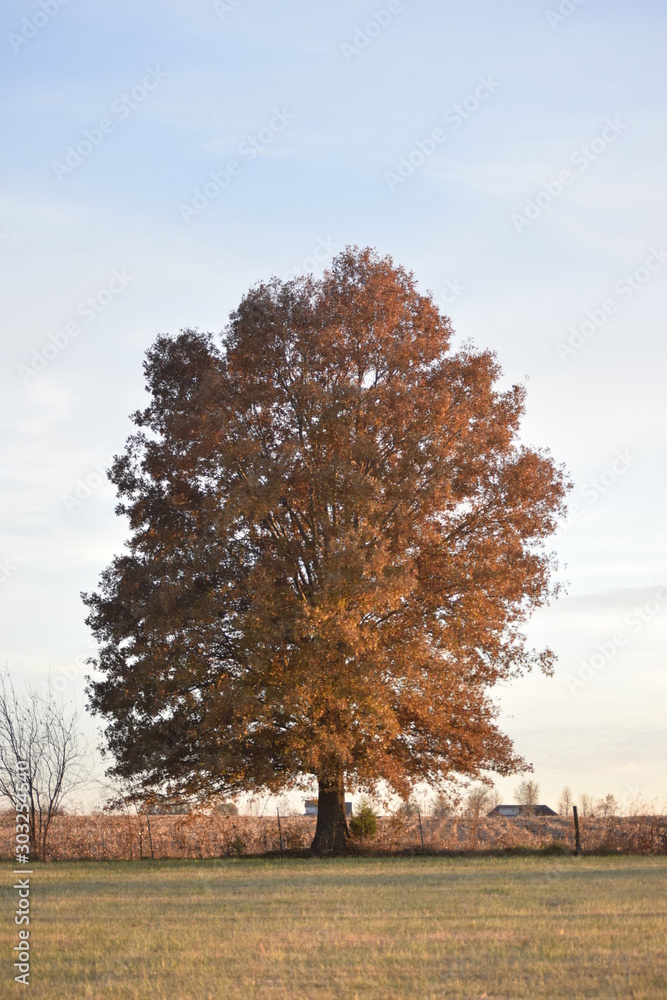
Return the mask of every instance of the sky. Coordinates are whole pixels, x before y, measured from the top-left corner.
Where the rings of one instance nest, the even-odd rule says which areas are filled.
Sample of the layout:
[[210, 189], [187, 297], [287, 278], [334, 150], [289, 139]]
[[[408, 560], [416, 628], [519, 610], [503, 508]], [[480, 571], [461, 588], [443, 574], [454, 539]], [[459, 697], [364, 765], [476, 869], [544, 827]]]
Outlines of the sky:
[[[430, 290], [456, 329], [455, 345], [468, 341], [496, 351], [506, 382], [528, 388], [523, 441], [549, 450], [573, 480], [570, 515], [552, 542], [568, 592], [530, 621], [530, 637], [559, 655], [554, 677], [532, 675], [497, 691], [501, 723], [533, 766], [542, 800], [554, 806], [563, 785], [598, 797], [612, 792], [623, 804], [667, 795], [665, 488], [665, 293], [667, 279], [665, 6], [657, 0], [514, 0], [337, 2], [246, 0], [4, 0], [1, 17], [0, 267], [2, 294], [0, 604], [2, 615], [0, 660], [18, 686], [50, 682], [65, 700], [85, 709], [85, 659], [94, 653], [79, 592], [91, 590], [128, 533], [103, 472], [132, 429], [128, 414], [145, 404], [142, 357], [157, 335], [190, 326], [219, 333], [246, 290], [259, 280], [321, 270], [345, 244], [369, 245], [413, 271], [422, 291]], [[497, 782], [503, 799], [512, 801], [517, 777]], [[100, 722], [84, 715], [81, 727], [94, 739]]]

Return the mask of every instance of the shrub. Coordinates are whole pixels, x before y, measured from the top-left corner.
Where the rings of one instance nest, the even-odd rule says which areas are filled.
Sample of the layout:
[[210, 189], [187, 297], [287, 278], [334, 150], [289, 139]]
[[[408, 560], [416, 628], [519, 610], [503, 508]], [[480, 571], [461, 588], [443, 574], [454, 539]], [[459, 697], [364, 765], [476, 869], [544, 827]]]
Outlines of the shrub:
[[375, 837], [377, 833], [377, 815], [368, 800], [364, 799], [360, 804], [357, 810], [350, 820], [350, 830], [353, 836], [358, 838], [369, 837]]
[[542, 848], [542, 853], [546, 855], [565, 856], [573, 855], [573, 849], [568, 843], [562, 840], [558, 840], [554, 839], [551, 843]]
[[397, 810], [397, 814], [405, 818], [410, 818], [418, 815], [418, 804], [414, 799], [410, 798], [403, 801]]
[[246, 845], [244, 839], [237, 832], [235, 836], [229, 845], [229, 852], [232, 853], [232, 852], [239, 856], [244, 854]]
[[297, 827], [289, 827], [283, 831], [283, 839], [286, 850], [300, 850], [308, 846], [304, 839], [302, 830]]
[[238, 808], [235, 802], [223, 800], [216, 803], [214, 807], [214, 811], [217, 815], [226, 817], [238, 815]]
[[451, 799], [444, 794], [440, 794], [433, 803], [432, 810], [432, 814], [433, 818], [438, 820], [453, 815], [454, 811], [454, 805]]

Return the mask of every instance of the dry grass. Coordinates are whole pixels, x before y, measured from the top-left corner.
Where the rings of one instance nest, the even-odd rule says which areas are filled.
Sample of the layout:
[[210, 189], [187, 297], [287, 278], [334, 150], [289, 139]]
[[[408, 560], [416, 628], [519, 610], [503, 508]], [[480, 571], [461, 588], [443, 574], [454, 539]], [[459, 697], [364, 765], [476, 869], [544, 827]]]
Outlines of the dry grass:
[[[209, 858], [244, 855], [260, 855], [280, 850], [276, 817], [225, 817], [214, 814], [195, 814], [179, 816], [113, 816], [97, 814], [88, 816], [62, 815], [54, 819], [47, 855], [50, 860], [136, 860], [147, 857], [162, 858]], [[428, 852], [546, 848], [554, 844], [574, 848], [572, 820], [550, 817], [505, 819], [496, 817], [475, 822], [458, 817], [449, 817], [441, 820], [423, 819], [424, 846]], [[667, 851], [667, 817], [612, 817], [605, 819], [586, 818], [581, 820], [582, 842], [585, 851], [612, 851], [638, 853], [659, 853]], [[362, 845], [364, 851], [374, 853], [404, 852], [420, 848], [421, 842], [417, 819], [393, 816], [379, 819], [377, 838]], [[313, 837], [315, 819], [297, 816], [282, 819], [283, 846], [289, 853], [307, 850]], [[0, 817], [0, 858], [10, 858], [13, 839], [13, 817], [6, 813]]]
[[[293, 1000], [327, 998], [382, 1000], [486, 997], [492, 1000], [611, 998], [655, 998], [667, 995], [667, 857], [562, 858], [424, 857], [331, 859], [232, 859], [205, 861], [86, 862], [34, 865], [31, 934], [33, 953], [31, 996], [52, 1000], [90, 998], [197, 1000]], [[4, 978], [16, 930], [6, 918], [0, 925]], [[14, 908], [9, 872], [3, 880], [3, 914]]]

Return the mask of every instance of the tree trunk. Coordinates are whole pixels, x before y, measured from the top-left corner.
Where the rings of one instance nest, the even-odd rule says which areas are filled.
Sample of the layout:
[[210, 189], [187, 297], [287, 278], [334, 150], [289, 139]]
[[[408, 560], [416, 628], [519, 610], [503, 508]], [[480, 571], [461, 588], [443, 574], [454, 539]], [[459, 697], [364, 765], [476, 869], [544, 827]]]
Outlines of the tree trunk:
[[37, 815], [37, 811], [33, 803], [31, 802], [29, 818], [29, 843], [30, 847], [29, 856], [30, 861], [40, 859], [40, 831], [38, 830]]
[[318, 809], [316, 829], [311, 849], [315, 853], [344, 853], [348, 847], [349, 835], [345, 812], [345, 798], [344, 777], [342, 773], [337, 777], [318, 778]]

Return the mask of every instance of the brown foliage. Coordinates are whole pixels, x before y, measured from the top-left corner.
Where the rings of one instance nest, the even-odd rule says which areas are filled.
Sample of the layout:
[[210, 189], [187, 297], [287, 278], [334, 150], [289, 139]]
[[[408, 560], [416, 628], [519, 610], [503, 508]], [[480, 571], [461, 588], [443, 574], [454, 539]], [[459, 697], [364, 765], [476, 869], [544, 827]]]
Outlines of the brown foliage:
[[260, 284], [247, 293], [227, 328], [222, 348], [196, 330], [157, 339], [145, 365], [151, 404], [133, 417], [138, 430], [111, 472], [132, 530], [128, 554], [117, 557], [102, 577], [100, 592], [87, 597], [91, 626], [102, 647], [98, 664], [103, 676], [90, 684], [91, 707], [108, 720], [107, 737], [118, 777], [137, 781], [142, 791], [165, 787], [188, 795], [288, 788], [304, 776], [316, 775], [322, 787], [373, 787], [381, 778], [405, 796], [414, 782], [492, 769], [504, 774], [526, 767], [497, 725], [490, 688], [537, 665], [549, 672], [553, 654], [527, 650], [521, 626], [551, 594], [552, 560], [543, 547], [563, 510], [564, 475], [547, 454], [518, 444], [525, 395], [521, 387], [499, 388], [500, 370], [491, 352], [450, 348], [451, 328], [429, 297], [418, 294], [412, 275], [368, 250], [347, 249], [322, 278]]
[[[226, 816], [198, 813], [184, 816], [106, 815], [59, 815], [53, 818], [47, 860], [93, 859], [98, 860], [151, 858], [151, 848], [155, 858], [204, 858], [253, 855], [279, 851], [278, 825], [275, 817]], [[507, 850], [525, 848], [540, 849], [559, 843], [574, 849], [573, 822], [562, 817], [490, 818], [469, 818], [450, 816], [439, 819], [422, 817], [425, 849], [431, 851]], [[604, 851], [640, 853], [667, 853], [667, 817], [589, 818], [580, 820], [584, 852]], [[377, 819], [377, 837], [363, 847], [369, 853], [390, 853], [420, 849], [420, 838], [417, 817], [399, 813]], [[285, 851], [305, 851], [313, 838], [315, 820], [310, 817], [280, 817]], [[0, 814], [0, 858], [11, 858], [13, 842], [13, 814]]]

